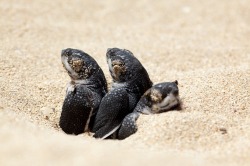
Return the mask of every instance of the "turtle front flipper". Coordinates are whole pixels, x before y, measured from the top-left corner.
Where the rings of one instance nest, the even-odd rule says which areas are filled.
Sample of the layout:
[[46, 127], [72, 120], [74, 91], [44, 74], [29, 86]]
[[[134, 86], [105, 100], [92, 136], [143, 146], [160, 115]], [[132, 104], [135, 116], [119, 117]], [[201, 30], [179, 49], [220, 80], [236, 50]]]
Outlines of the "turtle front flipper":
[[77, 135], [84, 132], [85, 128], [88, 128], [89, 119], [93, 111], [93, 107], [92, 105], [93, 101], [91, 101], [91, 97], [89, 97], [93, 94], [86, 88], [81, 86], [77, 87], [76, 87], [74, 91], [68, 93], [63, 104], [62, 111], [59, 124], [63, 131], [68, 134], [73, 134]]
[[118, 139], [122, 140], [123, 139], [127, 138], [128, 137], [136, 132], [138, 128], [137, 129], [136, 121], [139, 117], [139, 113], [137, 112], [133, 112], [129, 114], [124, 118], [124, 120], [122, 122], [121, 126], [118, 132]]
[[106, 138], [115, 132], [120, 126], [122, 121], [126, 115], [130, 113], [129, 106], [129, 96], [125, 89], [121, 88], [119, 88], [111, 91], [103, 97], [96, 116], [93, 128], [94, 136], [96, 138], [100, 138], [104, 139]]

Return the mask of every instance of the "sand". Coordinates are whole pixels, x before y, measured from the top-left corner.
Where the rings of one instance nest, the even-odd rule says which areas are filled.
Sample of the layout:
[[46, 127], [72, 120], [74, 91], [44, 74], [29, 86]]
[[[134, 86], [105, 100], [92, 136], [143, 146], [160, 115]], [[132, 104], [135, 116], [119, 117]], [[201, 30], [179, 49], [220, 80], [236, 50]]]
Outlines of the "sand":
[[[246, 0], [216, 0], [202, 1], [196, 0], [160, 1], [117, 1], [113, 0], [99, 1], [76, 1], [12, 0], [0, 0], [0, 7], [0, 143], [0, 165], [142, 165], [248, 165], [250, 161], [250, 64], [250, 2]], [[66, 85], [69, 79], [61, 64], [60, 57], [61, 50], [69, 47], [81, 49], [88, 53], [95, 58], [103, 70], [110, 86], [111, 81], [106, 62], [105, 55], [107, 48], [116, 47], [130, 49], [142, 63], [147, 70], [154, 83], [178, 80], [183, 109], [150, 116], [141, 116], [138, 121], [139, 131], [124, 141], [111, 140], [103, 141], [97, 140], [86, 134], [72, 136], [64, 134], [58, 126], [61, 108], [65, 95]]]

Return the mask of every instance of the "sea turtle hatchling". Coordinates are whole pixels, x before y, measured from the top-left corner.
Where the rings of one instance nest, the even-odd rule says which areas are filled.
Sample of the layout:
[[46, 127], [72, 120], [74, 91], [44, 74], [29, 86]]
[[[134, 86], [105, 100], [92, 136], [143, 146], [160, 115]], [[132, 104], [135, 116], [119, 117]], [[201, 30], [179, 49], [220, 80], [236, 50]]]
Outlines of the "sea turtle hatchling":
[[174, 107], [177, 107], [180, 103], [179, 94], [178, 83], [179, 82], [176, 81], [172, 82], [165, 82], [157, 84], [152, 87], [148, 90], [146, 91], [137, 104], [133, 112], [127, 115], [124, 119], [118, 132], [118, 139], [124, 139], [133, 134], [137, 131], [137, 127], [136, 122], [141, 112], [143, 114], [154, 114], [159, 113], [170, 110]]
[[106, 55], [110, 73], [113, 81], [111, 89], [103, 98], [96, 116], [93, 129], [95, 139], [96, 138], [100, 138], [104, 139], [108, 137], [119, 129], [121, 123], [125, 116], [133, 111], [137, 103], [144, 92], [152, 86], [152, 83], [150, 79], [146, 70], [135, 56], [129, 50], [116, 48], [112, 48], [107, 51]]
[[66, 95], [62, 108], [59, 124], [61, 128], [65, 133], [69, 134], [73, 134], [77, 135], [86, 131], [91, 131], [92, 125], [94, 121], [95, 116], [102, 98], [106, 94], [107, 90], [107, 85], [105, 77], [103, 72], [95, 60], [91, 56], [84, 52], [80, 50], [68, 48], [69, 49], [62, 50], [61, 57], [62, 63], [64, 67], [70, 76], [71, 80], [67, 86]]

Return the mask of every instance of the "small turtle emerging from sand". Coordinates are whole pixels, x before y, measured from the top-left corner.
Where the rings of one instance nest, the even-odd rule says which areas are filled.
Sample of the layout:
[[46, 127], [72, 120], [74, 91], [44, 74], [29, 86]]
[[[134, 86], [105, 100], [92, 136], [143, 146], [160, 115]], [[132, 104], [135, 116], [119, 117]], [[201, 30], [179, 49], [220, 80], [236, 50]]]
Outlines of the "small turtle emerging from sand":
[[109, 93], [106, 94], [102, 100], [98, 111], [96, 117], [93, 129], [95, 139], [96, 138], [100, 138], [104, 139], [106, 138], [118, 130], [120, 126], [122, 121], [126, 115], [132, 112], [143, 93], [153, 85], [150, 79], [146, 70], [139, 61], [129, 50], [116, 48], [108, 49], [108, 50], [106, 55], [110, 73], [112, 77], [113, 81], [112, 87]]
[[160, 83], [155, 85], [144, 93], [144, 94], [139, 101], [135, 108], [133, 112], [127, 115], [124, 119], [118, 133], [118, 139], [124, 139], [133, 134], [137, 131], [137, 127], [136, 122], [141, 112], [143, 114], [154, 114], [159, 113], [170, 110], [171, 109], [178, 106], [180, 103], [179, 97], [178, 82], [176, 81], [174, 82], [168, 82]]
[[66, 91], [66, 96], [63, 104], [62, 111], [59, 124], [63, 131], [68, 134], [73, 134], [77, 135], [86, 131], [91, 131], [95, 116], [102, 98], [107, 92], [107, 85], [105, 77], [103, 72], [95, 60], [91, 56], [80, 50], [68, 48], [69, 49], [62, 50], [61, 57], [62, 62], [64, 67], [68, 73], [71, 79]]

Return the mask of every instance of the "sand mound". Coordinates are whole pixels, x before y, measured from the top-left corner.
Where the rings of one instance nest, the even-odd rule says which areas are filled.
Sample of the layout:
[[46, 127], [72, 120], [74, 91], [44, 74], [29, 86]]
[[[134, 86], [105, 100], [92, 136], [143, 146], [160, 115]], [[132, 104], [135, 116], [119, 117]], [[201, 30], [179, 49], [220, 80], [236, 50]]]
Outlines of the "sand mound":
[[[250, 2], [242, 0], [200, 2], [195, 0], [163, 1], [154, 2], [148, 1], [130, 1], [118, 2], [114, 0], [102, 1], [32, 1], [2, 0], [0, 6], [0, 31], [1, 35], [0, 46], [0, 134], [1, 146], [0, 151], [0, 165], [26, 165], [32, 163], [39, 165], [67, 165], [71, 164], [86, 165], [178, 165], [182, 164], [191, 165], [247, 165], [250, 161], [250, 104], [249, 100], [250, 94], [250, 49], [249, 45], [250, 31]], [[183, 109], [150, 116], [141, 116], [138, 121], [139, 131], [124, 141], [104, 141], [96, 140], [86, 134], [75, 136], [66, 135], [57, 127], [66, 86], [69, 79], [60, 62], [60, 50], [68, 47], [79, 48], [93, 56], [97, 61], [103, 70], [109, 83], [111, 82], [105, 58], [106, 49], [110, 47], [118, 47], [130, 49], [138, 58], [148, 71], [151, 78], [155, 83], [178, 80]]]

